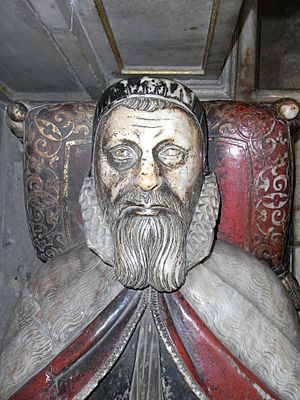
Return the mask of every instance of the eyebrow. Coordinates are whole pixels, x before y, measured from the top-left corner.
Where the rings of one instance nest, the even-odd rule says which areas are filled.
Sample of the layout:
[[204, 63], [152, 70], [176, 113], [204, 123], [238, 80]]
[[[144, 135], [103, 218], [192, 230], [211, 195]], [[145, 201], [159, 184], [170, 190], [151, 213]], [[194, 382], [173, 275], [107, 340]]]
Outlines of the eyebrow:
[[[125, 128], [123, 131], [115, 131], [111, 133], [113, 134], [110, 134], [110, 136], [119, 135], [121, 136], [125, 134], [123, 133], [127, 134], [129, 133]], [[140, 133], [141, 132], [135, 131], [134, 130], [129, 132], [132, 133], [133, 134], [137, 137], [139, 137]], [[135, 126], [137, 126], [136, 124]]]
[[[123, 138], [119, 140], [120, 143], [124, 144], [133, 145], [131, 144], [136, 145], [137, 145], [137, 143], [133, 141]], [[107, 147], [111, 147], [108, 145], [110, 145], [110, 141], [108, 141], [106, 145]], [[115, 147], [114, 145], [112, 148]], [[119, 145], [118, 143], [117, 145]]]

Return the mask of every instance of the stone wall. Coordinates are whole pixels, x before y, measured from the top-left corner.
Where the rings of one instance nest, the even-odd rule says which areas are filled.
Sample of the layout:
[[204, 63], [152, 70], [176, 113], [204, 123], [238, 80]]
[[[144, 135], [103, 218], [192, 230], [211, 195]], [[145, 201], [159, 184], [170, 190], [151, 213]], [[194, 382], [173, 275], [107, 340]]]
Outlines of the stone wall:
[[289, 90], [300, 89], [300, 76], [299, 72], [300, 58], [300, 2], [296, 0], [260, 0], [261, 7], [260, 11], [261, 23], [261, 30], [260, 37], [261, 41], [260, 52], [259, 85], [259, 89], [287, 89]]

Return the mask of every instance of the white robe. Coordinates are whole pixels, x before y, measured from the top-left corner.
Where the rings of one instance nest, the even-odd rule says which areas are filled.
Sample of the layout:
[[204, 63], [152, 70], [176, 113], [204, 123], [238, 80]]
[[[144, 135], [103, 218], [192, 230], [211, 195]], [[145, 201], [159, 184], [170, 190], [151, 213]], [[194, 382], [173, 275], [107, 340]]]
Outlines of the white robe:
[[[284, 287], [272, 271], [262, 263], [235, 247], [217, 241], [209, 258], [195, 267], [188, 273], [185, 284], [180, 290], [199, 316], [223, 344], [250, 370], [282, 399], [293, 400], [300, 400], [300, 323], [296, 312]], [[106, 264], [85, 246], [78, 246], [44, 265], [25, 289], [11, 317], [3, 343], [3, 350], [0, 362], [0, 399], [5, 400], [20, 387], [45, 366], [57, 355], [113, 300], [123, 287], [116, 279], [112, 268]]]

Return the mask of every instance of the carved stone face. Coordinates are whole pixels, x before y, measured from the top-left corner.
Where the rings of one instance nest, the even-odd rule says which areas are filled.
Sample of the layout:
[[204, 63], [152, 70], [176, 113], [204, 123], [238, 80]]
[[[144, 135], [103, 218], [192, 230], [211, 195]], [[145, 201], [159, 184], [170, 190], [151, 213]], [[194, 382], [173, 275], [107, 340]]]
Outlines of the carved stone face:
[[178, 196], [186, 205], [189, 199], [189, 193], [198, 178], [201, 171], [202, 161], [199, 135], [192, 119], [182, 110], [177, 108], [161, 110], [150, 112], [130, 109], [126, 107], [120, 106], [113, 110], [106, 124], [106, 134], [102, 142], [103, 149], [97, 162], [99, 167], [100, 177], [106, 187], [111, 189], [111, 200], [114, 201], [118, 194], [125, 190], [127, 186], [133, 183], [145, 192], [155, 190], [165, 182]]
[[179, 108], [163, 109], [149, 112], [118, 106], [109, 114], [103, 131], [97, 138], [95, 149], [95, 172], [96, 184], [101, 207], [107, 222], [111, 228], [114, 241], [115, 261], [115, 272], [121, 282], [126, 286], [134, 288], [142, 288], [150, 285], [161, 291], [173, 291], [182, 285], [186, 272], [186, 236], [200, 193], [203, 180], [201, 144], [201, 137], [194, 121], [186, 112]]

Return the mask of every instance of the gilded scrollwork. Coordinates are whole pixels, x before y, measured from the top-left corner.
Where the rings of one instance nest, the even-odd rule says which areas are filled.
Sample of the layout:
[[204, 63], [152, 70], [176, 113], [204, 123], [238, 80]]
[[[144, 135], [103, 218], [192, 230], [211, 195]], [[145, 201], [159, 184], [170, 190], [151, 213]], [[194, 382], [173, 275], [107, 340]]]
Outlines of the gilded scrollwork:
[[[247, 154], [251, 156], [246, 162], [252, 173], [252, 182], [247, 176], [243, 177], [248, 181], [248, 188], [252, 194], [252, 204], [250, 205], [252, 210], [251, 221], [248, 234], [251, 239], [250, 252], [259, 258], [266, 260], [279, 275], [285, 274], [288, 270], [288, 263], [285, 258], [289, 232], [289, 221], [291, 208], [292, 182], [292, 165], [290, 136], [287, 124], [282, 121], [273, 107], [233, 103], [229, 103], [226, 107], [216, 101], [215, 106], [208, 107], [209, 116], [208, 120], [211, 137], [224, 137], [230, 140], [239, 140], [245, 143], [247, 148]], [[222, 229], [222, 219], [220, 229]]]
[[25, 199], [29, 228], [33, 244], [39, 258], [44, 261], [57, 255], [68, 248], [72, 243], [66, 239], [64, 212], [64, 203], [69, 200], [64, 198], [63, 192], [64, 186], [64, 173], [69, 167], [66, 163], [65, 156], [65, 148], [70, 140], [86, 138], [90, 133], [93, 113], [93, 106], [89, 104], [68, 103], [42, 106], [34, 109], [30, 112], [26, 121], [25, 132], [24, 184], [25, 188]]

